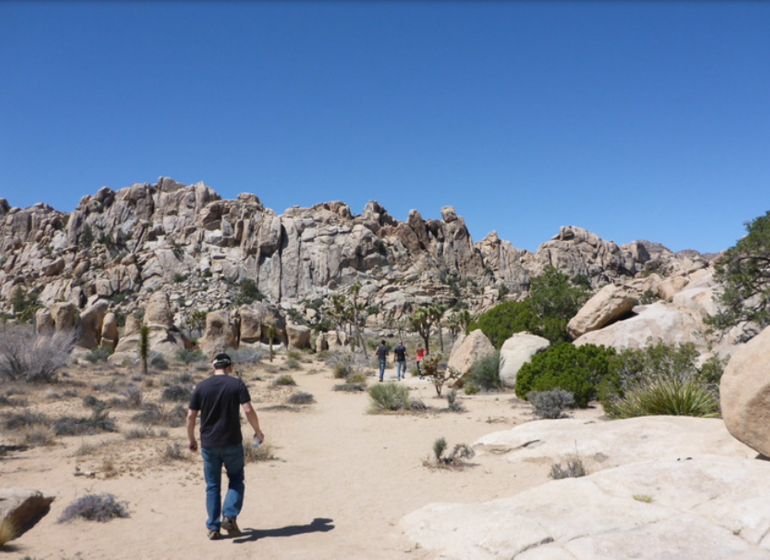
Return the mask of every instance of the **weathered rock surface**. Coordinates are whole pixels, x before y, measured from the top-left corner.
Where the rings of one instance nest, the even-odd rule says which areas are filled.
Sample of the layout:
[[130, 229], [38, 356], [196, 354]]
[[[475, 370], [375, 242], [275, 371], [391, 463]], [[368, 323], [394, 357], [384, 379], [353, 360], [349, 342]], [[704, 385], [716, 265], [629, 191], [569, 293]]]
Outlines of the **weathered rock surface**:
[[453, 346], [447, 365], [458, 370], [463, 375], [467, 373], [474, 362], [483, 357], [491, 354], [495, 352], [495, 348], [481, 330], [479, 329], [472, 331], [468, 336], [459, 337]]
[[237, 339], [234, 325], [231, 324], [230, 317], [228, 313], [221, 311], [215, 311], [207, 314], [206, 319], [205, 333], [199, 342], [201, 350], [206, 356], [212, 357], [218, 353], [237, 347]]
[[300, 349], [310, 348], [311, 338], [312, 332], [310, 328], [303, 325], [296, 325], [291, 323], [286, 325], [286, 330], [289, 348]]
[[699, 455], [685, 458], [637, 462], [582, 477], [552, 481], [509, 498], [478, 504], [430, 504], [402, 518], [401, 526], [408, 537], [425, 549], [436, 551], [444, 558], [479, 560], [514, 558], [518, 560], [616, 560], [620, 558], [721, 560], [728, 559], [770, 559], [770, 509], [765, 505], [770, 494], [770, 466], [762, 461], [710, 455]]
[[406, 535], [421, 547], [447, 558], [470, 560], [509, 558], [528, 560], [614, 560], [620, 558], [660, 559], [665, 558], [731, 559], [770, 558], [770, 509], [766, 506], [770, 493], [770, 463], [755, 459], [755, 452], [730, 437], [720, 420], [677, 417], [648, 417], [625, 420], [590, 422], [574, 419], [535, 421], [481, 438], [474, 446], [477, 452], [512, 462], [531, 461], [558, 463], [578, 454], [590, 473], [587, 477], [550, 481], [514, 496], [485, 503], [458, 504], [446, 503], [430, 504], [404, 517], [400, 524]]
[[499, 374], [502, 385], [508, 388], [515, 388], [516, 376], [518, 372], [523, 365], [531, 360], [532, 356], [547, 349], [550, 345], [550, 341], [544, 338], [528, 333], [515, 333], [512, 337], [505, 341], [502, 346], [500, 352], [500, 365]]
[[597, 330], [616, 320], [630, 312], [634, 306], [634, 294], [628, 287], [608, 284], [592, 297], [567, 324], [567, 331], [573, 338], [577, 338], [588, 332]]
[[54, 501], [55, 497], [51, 496], [46, 496], [39, 491], [28, 489], [10, 488], [0, 489], [0, 522], [8, 520], [15, 529], [17, 533], [21, 532], [40, 516], [45, 515], [51, 503]]
[[737, 439], [764, 455], [770, 457], [770, 388], [770, 377], [767, 372], [770, 365], [770, 328], [767, 328], [733, 354], [720, 381], [720, 399], [724, 423], [731, 434]]

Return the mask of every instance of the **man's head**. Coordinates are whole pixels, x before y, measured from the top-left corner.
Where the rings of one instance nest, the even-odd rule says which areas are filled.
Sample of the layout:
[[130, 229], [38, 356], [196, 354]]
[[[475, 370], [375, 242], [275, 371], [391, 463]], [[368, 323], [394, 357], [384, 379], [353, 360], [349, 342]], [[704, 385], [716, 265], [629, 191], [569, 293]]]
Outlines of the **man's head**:
[[232, 361], [229, 355], [225, 353], [220, 353], [215, 356], [213, 363], [213, 367], [215, 371], [217, 370], [224, 371], [228, 369], [232, 365]]
[[381, 343], [382, 346], [385, 346], [386, 344], [385, 340], [382, 340]]
[[403, 346], [403, 341], [399, 341], [399, 346]]

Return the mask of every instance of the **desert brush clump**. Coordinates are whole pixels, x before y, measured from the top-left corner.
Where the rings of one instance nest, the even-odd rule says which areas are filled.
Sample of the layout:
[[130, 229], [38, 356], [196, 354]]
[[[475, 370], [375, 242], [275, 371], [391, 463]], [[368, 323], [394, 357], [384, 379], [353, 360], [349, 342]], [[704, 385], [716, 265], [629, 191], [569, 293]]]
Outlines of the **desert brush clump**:
[[142, 405], [142, 411], [132, 417], [132, 421], [141, 423], [150, 426], [163, 426], [171, 428], [180, 427], [186, 423], [187, 408], [185, 405], [179, 404], [171, 408], [162, 404], [152, 403], [146, 403]]
[[128, 502], [120, 502], [116, 501], [115, 496], [108, 493], [102, 493], [100, 494], [88, 494], [79, 498], [67, 506], [56, 522], [61, 523], [68, 522], [79, 518], [91, 521], [106, 522], [116, 518], [123, 518], [130, 517], [127, 510]]
[[228, 353], [230, 355], [232, 363], [241, 365], [250, 364], [259, 364], [262, 359], [262, 353], [255, 348], [246, 346], [244, 346], [236, 350], [229, 350]]
[[190, 457], [189, 453], [185, 451], [187, 449], [180, 444], [181, 443], [176, 442], [167, 444], [161, 453], [162, 459], [167, 462], [176, 461], [187, 461]]
[[277, 387], [284, 386], [296, 386], [296, 382], [294, 380], [290, 375], [285, 374], [281, 375], [274, 379], [273, 385]]
[[558, 419], [566, 416], [564, 412], [565, 409], [574, 407], [575, 403], [574, 395], [568, 391], [564, 391], [558, 388], [548, 391], [534, 391], [527, 394], [526, 398], [534, 407], [534, 411], [535, 416], [545, 419]]
[[457, 400], [458, 394], [457, 389], [453, 388], [446, 396], [447, 404], [447, 409], [452, 412], [463, 412], [466, 410], [462, 403]]
[[313, 395], [309, 393], [300, 391], [295, 393], [291, 394], [287, 400], [287, 404], [298, 405], [307, 405], [311, 404], [315, 402]]
[[244, 460], [246, 463], [250, 463], [274, 460], [276, 459], [273, 446], [268, 443], [261, 443], [258, 448], [254, 449], [249, 442], [244, 441], [243, 445], [244, 453]]
[[581, 458], [577, 455], [567, 459], [566, 466], [562, 467], [561, 463], [552, 464], [549, 476], [553, 479], [576, 478], [586, 476], [588, 473]]
[[502, 383], [499, 376], [500, 354], [498, 350], [493, 353], [482, 357], [473, 363], [464, 379], [464, 381], [484, 391], [499, 391], [502, 387]]
[[389, 384], [378, 384], [369, 388], [368, 392], [371, 402], [370, 412], [410, 410], [409, 390], [405, 385]]
[[441, 397], [442, 391], [445, 384], [451, 381], [458, 381], [462, 376], [460, 372], [454, 368], [448, 367], [443, 361], [444, 356], [438, 352], [427, 356], [421, 361], [421, 365], [423, 376], [428, 378], [433, 384], [438, 397]]
[[176, 354], [175, 358], [185, 364], [192, 364], [198, 362], [202, 362], [206, 361], [206, 357], [200, 349], [196, 349], [192, 350], [188, 349], [179, 349]]
[[165, 401], [174, 402], [188, 402], [193, 392], [193, 387], [189, 385], [173, 384], [164, 388], [160, 397]]
[[475, 454], [474, 450], [469, 445], [462, 443], [456, 444], [450, 453], [446, 453], [448, 446], [446, 439], [442, 437], [435, 440], [432, 448], [433, 454], [433, 458], [426, 461], [426, 466], [447, 468], [452, 467], [459, 467], [464, 465], [464, 459], [471, 459]]
[[87, 418], [66, 416], [58, 418], [53, 421], [53, 427], [54, 433], [58, 436], [91, 435], [102, 432], [113, 432], [117, 431], [115, 426], [114, 419], [109, 416], [109, 412], [100, 406], [95, 406], [92, 410], [92, 414]]
[[106, 362], [109, 357], [112, 353], [112, 349], [107, 347], [98, 347], [91, 350], [85, 355], [85, 359], [91, 363], [96, 364], [100, 362]]
[[49, 335], [44, 335], [32, 333], [22, 329], [13, 328], [6, 331], [0, 335], [0, 381], [8, 382], [39, 383], [55, 383], [58, 379], [58, 372], [69, 364], [70, 354], [75, 344], [76, 336], [75, 331], [59, 332]]

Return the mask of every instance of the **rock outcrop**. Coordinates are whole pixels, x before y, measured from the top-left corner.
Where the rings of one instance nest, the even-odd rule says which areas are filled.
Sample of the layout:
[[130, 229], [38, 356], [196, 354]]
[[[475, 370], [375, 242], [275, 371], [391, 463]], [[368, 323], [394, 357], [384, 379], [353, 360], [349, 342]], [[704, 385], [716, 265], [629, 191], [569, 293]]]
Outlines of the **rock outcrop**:
[[481, 358], [494, 353], [495, 349], [489, 340], [483, 333], [480, 328], [471, 332], [469, 335], [458, 337], [453, 346], [447, 365], [448, 367], [457, 369], [462, 375], [467, 374], [474, 362]]
[[529, 362], [534, 355], [547, 349], [550, 345], [550, 341], [542, 337], [523, 332], [524, 333], [516, 333], [504, 342], [500, 351], [500, 363], [499, 374], [502, 385], [507, 388], [515, 388], [516, 378], [518, 372], [524, 364]]
[[14, 488], [0, 489], [0, 523], [9, 523], [15, 530], [17, 534], [24, 531], [30, 524], [47, 513], [50, 505], [54, 501], [55, 497], [45, 495], [37, 490]]

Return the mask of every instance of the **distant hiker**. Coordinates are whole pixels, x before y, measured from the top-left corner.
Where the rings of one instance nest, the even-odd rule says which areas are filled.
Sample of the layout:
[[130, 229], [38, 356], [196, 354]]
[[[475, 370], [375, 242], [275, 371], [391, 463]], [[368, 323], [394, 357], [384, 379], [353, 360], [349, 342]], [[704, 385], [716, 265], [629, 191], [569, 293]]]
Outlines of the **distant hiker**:
[[376, 351], [379, 367], [379, 381], [382, 382], [384, 374], [388, 352], [385, 341], [382, 340]]
[[[213, 375], [196, 386], [191, 397], [187, 418], [188, 447], [191, 452], [197, 451], [198, 445], [195, 436], [195, 426], [197, 415], [201, 413], [200, 429], [201, 447], [206, 485], [206, 506], [208, 517], [206, 524], [209, 540], [221, 539], [220, 527], [226, 530], [231, 537], [242, 534], [235, 520], [242, 509], [245, 489], [244, 476], [244, 455], [240, 422], [239, 405], [243, 410], [247, 420], [253, 429], [255, 440], [264, 441], [264, 435], [259, 426], [258, 418], [252, 406], [248, 389], [241, 379], [231, 377], [232, 369], [231, 357], [221, 352], [213, 360]], [[221, 501], [221, 481], [223, 464], [228, 477], [228, 488], [223, 505]]]
[[399, 345], [394, 349], [394, 355], [396, 359], [397, 371], [397, 380], [400, 381], [402, 377], [402, 371], [403, 373], [403, 378], [406, 379], [406, 349], [403, 345], [403, 341], [399, 341]]
[[421, 347], [417, 349], [416, 354], [416, 365], [419, 377], [419, 380], [423, 378], [420, 365], [423, 358], [425, 354], [425, 349]]

